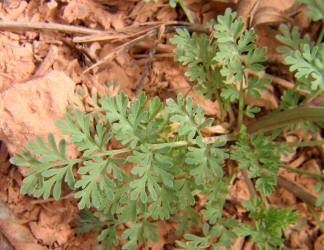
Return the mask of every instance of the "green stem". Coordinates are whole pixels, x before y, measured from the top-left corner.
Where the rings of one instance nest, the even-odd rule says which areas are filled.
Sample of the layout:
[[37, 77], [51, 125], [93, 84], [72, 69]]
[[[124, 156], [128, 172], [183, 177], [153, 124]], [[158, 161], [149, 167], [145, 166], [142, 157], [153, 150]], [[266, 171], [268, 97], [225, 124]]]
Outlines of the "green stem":
[[[301, 104], [301, 105], [308, 104], [315, 100], [318, 97], [323, 94], [323, 90], [320, 89], [318, 90], [314, 93], [310, 94], [308, 96], [307, 95], [305, 99]], [[315, 106], [319, 106], [321, 105], [317, 105]]]
[[239, 101], [239, 105], [238, 118], [237, 129], [239, 132], [242, 126], [243, 118], [244, 101], [244, 91], [245, 93], [243, 86], [243, 79], [246, 77], [243, 77], [242, 81], [240, 83]]
[[[215, 80], [215, 75], [213, 70], [206, 64], [208, 63], [204, 63], [204, 68], [208, 78], [211, 82], [211, 83], [215, 88], [213, 89], [213, 93], [214, 93], [220, 109], [220, 119], [223, 123], [224, 119], [224, 105], [218, 91], [219, 89], [218, 85], [217, 87], [217, 82]], [[205, 59], [204, 57], [204, 61], [206, 61]]]
[[[196, 140], [191, 140], [193, 141], [180, 141], [163, 143], [151, 144], [147, 144], [148, 146], [155, 150], [161, 149], [166, 147], [170, 147], [174, 148], [175, 147], [179, 147], [187, 145], [193, 145], [197, 144]], [[123, 149], [111, 150], [96, 154], [95, 156], [99, 157], [106, 156], [112, 156], [137, 150], [140, 148], [136, 147], [135, 148], [129, 149], [127, 148]], [[203, 138], [203, 142], [209, 144], [215, 143], [217, 141], [229, 141], [235, 139], [230, 135], [220, 135], [222, 136], [206, 137]], [[89, 160], [91, 158], [87, 157], [83, 157], [81, 161]]]
[[[181, 141], [165, 143], [155, 144], [148, 144], [148, 146], [153, 148], [154, 149], [159, 149], [167, 147], [180, 147], [186, 145], [193, 144], [197, 144], [196, 140], [191, 140], [193, 141]], [[203, 138], [203, 142], [209, 144], [215, 143], [217, 141], [229, 141], [235, 139], [231, 136], [233, 135], [222, 135], [218, 136], [210, 137], [205, 137]]]
[[321, 42], [323, 38], [324, 34], [324, 22], [322, 22], [322, 26], [321, 31], [318, 37], [317, 41], [317, 45], [319, 45]]
[[[111, 150], [96, 154], [94, 155], [98, 157], [107, 156], [112, 156], [120, 154], [125, 153], [132, 151], [132, 149], [120, 149], [116, 150]], [[83, 156], [82, 161], [86, 161], [93, 158], [89, 157], [84, 157]]]
[[183, 0], [179, 0], [178, 2], [183, 10], [189, 22], [193, 24], [195, 23], [189, 11], [189, 10], [184, 3]]
[[307, 206], [309, 211], [310, 211], [313, 217], [317, 223], [320, 228], [323, 234], [324, 230], [324, 225], [321, 221], [318, 215], [313, 206], [312, 206], [308, 204]]
[[310, 141], [296, 142], [278, 142], [275, 144], [281, 144], [285, 145], [289, 147], [304, 147], [315, 146], [319, 146], [324, 144], [324, 141], [322, 140], [318, 140], [314, 141]]
[[213, 71], [209, 68], [205, 67], [206, 72], [207, 70], [207, 75], [211, 80], [212, 78], [212, 83], [215, 87], [216, 88], [214, 92], [216, 97], [216, 99], [219, 105], [220, 111], [220, 118], [223, 123], [224, 120], [224, 104], [220, 96], [218, 91], [219, 89], [219, 87], [217, 88], [216, 89], [217, 83], [215, 80], [215, 75]]
[[249, 125], [246, 132], [253, 134], [254, 133], [260, 133], [283, 127], [290, 124], [301, 121], [324, 121], [324, 107], [305, 106], [307, 107], [299, 107], [289, 110], [283, 111], [278, 113], [272, 114], [267, 115], [260, 118], [255, 122]]
[[296, 168], [293, 168], [287, 165], [281, 165], [280, 167], [290, 170], [290, 171], [298, 173], [303, 174], [316, 178], [320, 179], [324, 179], [324, 175], [322, 175], [314, 173], [300, 169]]
[[269, 204], [267, 200], [266, 196], [262, 190], [260, 190], [260, 193], [261, 199], [264, 205], [265, 205], [268, 209], [270, 205]]
[[216, 99], [219, 105], [220, 111], [220, 119], [223, 123], [224, 119], [224, 106], [222, 101], [219, 95], [218, 91], [215, 91], [215, 93]]

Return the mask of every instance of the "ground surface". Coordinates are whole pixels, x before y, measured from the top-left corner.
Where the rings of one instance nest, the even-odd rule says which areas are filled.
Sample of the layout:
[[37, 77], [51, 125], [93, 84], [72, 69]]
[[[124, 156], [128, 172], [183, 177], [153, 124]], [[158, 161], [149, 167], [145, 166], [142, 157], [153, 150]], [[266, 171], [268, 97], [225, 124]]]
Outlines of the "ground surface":
[[[100, 93], [114, 94], [120, 89], [133, 98], [137, 91], [144, 91], [151, 97], [158, 95], [163, 99], [175, 96], [179, 93], [190, 95], [214, 118], [219, 114], [217, 104], [197, 96], [192, 89], [192, 84], [184, 76], [185, 69], [173, 61], [173, 46], [167, 41], [174, 34], [164, 34], [159, 39], [155, 36], [144, 37], [143, 41], [127, 48], [126, 43], [147, 33], [152, 27], [175, 20], [187, 21], [181, 9], [171, 9], [166, 0], [148, 3], [138, 0], [46, 0], [2, 0], [0, 4], [0, 19], [5, 21], [38, 22], [58, 24], [68, 24], [90, 28], [93, 31], [84, 31], [80, 34], [68, 30], [62, 31], [44, 29], [39, 30], [5, 26], [0, 32], [0, 137], [2, 141], [0, 149], [0, 249], [96, 249], [97, 244], [93, 234], [76, 234], [75, 229], [78, 216], [77, 203], [68, 189], [64, 190], [64, 197], [61, 201], [35, 199], [19, 193], [24, 171], [8, 163], [9, 155], [21, 150], [27, 140], [32, 139], [37, 135], [46, 135], [52, 131], [59, 137], [59, 132], [53, 124], [55, 119], [62, 118], [71, 93], [77, 89], [90, 92], [96, 90]], [[258, 36], [258, 46], [268, 46], [268, 55], [272, 64], [267, 65], [267, 72], [288, 80], [293, 80], [286, 67], [280, 64], [282, 58], [274, 51], [278, 44], [274, 38], [277, 31], [276, 24], [284, 21], [283, 14], [289, 13], [289, 8], [296, 2], [293, 0], [260, 1], [253, 20]], [[320, 230], [307, 210], [306, 205], [284, 189], [278, 188], [271, 197], [270, 202], [279, 208], [288, 206], [298, 208], [301, 214], [298, 228], [286, 233], [287, 245], [295, 249], [323, 249], [324, 245]], [[217, 0], [184, 0], [196, 21], [203, 24], [223, 13], [226, 7], [239, 8], [242, 15], [246, 19], [250, 10], [250, 4], [257, 1]], [[284, 161], [293, 167], [320, 173], [322, 162], [320, 148], [307, 147], [290, 155]], [[159, 242], [154, 244], [150, 242], [144, 249], [173, 249], [178, 238], [175, 234], [175, 224], [161, 221], [159, 230], [160, 236]], [[298, 12], [290, 16], [291, 20], [303, 31], [315, 37], [320, 26], [310, 22], [304, 15], [305, 10], [301, 8]], [[279, 99], [276, 95], [282, 86], [277, 82], [258, 104], [269, 110], [278, 106]], [[312, 178], [282, 171], [282, 175], [304, 187], [310, 192], [315, 182]], [[250, 196], [243, 180], [237, 179], [231, 191], [231, 196], [244, 199]], [[253, 244], [239, 238], [235, 244], [235, 249], [253, 249]], [[287, 141], [295, 141], [301, 138], [315, 138], [307, 134], [297, 133], [286, 136]], [[241, 208], [231, 204], [227, 213], [242, 213]], [[103, 38], [92, 33], [96, 29], [110, 32]], [[155, 45], [156, 49], [151, 66], [147, 64], [150, 52]], [[111, 81], [118, 83], [107, 88], [105, 84]], [[85, 36], [92, 40], [83, 42]], [[100, 61], [100, 65], [88, 69]], [[316, 139], [321, 139], [320, 135], [315, 135]]]

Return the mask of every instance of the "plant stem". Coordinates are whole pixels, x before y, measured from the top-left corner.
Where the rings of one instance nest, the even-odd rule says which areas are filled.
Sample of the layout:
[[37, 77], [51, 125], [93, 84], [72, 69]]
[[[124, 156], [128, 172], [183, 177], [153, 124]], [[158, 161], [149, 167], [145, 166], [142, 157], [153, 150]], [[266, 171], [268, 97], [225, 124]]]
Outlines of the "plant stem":
[[318, 37], [317, 42], [316, 44], [319, 45], [323, 39], [324, 33], [324, 22], [322, 22], [321, 32], [320, 33]]
[[287, 165], [281, 165], [280, 167], [290, 170], [290, 171], [298, 173], [303, 174], [316, 178], [320, 179], [324, 179], [324, 175], [322, 175], [314, 173], [300, 169], [296, 168], [293, 168]]
[[178, 2], [183, 10], [189, 22], [193, 24], [195, 23], [189, 11], [189, 10], [184, 3], [183, 0], [179, 0]]
[[[215, 95], [220, 109], [220, 118], [223, 123], [224, 120], [224, 104], [220, 96], [219, 91], [219, 86], [218, 88], [214, 90]], [[206, 72], [207, 70], [207, 75], [211, 80], [212, 78], [212, 84], [215, 86], [217, 86], [217, 82], [215, 80], [215, 76], [214, 72], [209, 68], [211, 67], [205, 67]]]
[[224, 119], [224, 108], [223, 103], [219, 95], [218, 91], [215, 91], [215, 93], [216, 99], [219, 105], [220, 111], [220, 119], [223, 123]]
[[324, 143], [324, 141], [322, 140], [318, 140], [314, 141], [310, 141], [296, 142], [278, 142], [275, 144], [283, 144], [288, 146], [289, 147], [295, 147], [293, 146], [301, 147], [318, 146], [323, 145]]
[[293, 194], [298, 198], [306, 203], [310, 205], [315, 206], [316, 202], [316, 197], [307, 191], [303, 188], [298, 186], [290, 181], [280, 176], [277, 177], [277, 182], [278, 186], [284, 188]]
[[324, 107], [311, 107], [299, 107], [289, 110], [283, 111], [278, 113], [272, 114], [267, 115], [260, 118], [255, 122], [249, 125], [246, 132], [253, 134], [254, 133], [259, 133], [269, 131], [278, 128], [280, 128], [298, 121], [324, 121]]
[[[213, 89], [213, 93], [214, 93], [220, 109], [220, 119], [223, 123], [224, 119], [224, 105], [222, 100], [219, 94], [219, 86], [217, 86], [217, 83], [215, 79], [215, 75], [212, 69], [205, 62], [204, 67], [204, 68], [206, 72], [208, 78], [211, 82], [212, 85], [216, 87], [214, 88]], [[204, 59], [205, 61], [205, 58]]]
[[[151, 144], [147, 144], [149, 148], [150, 147], [155, 150], [161, 149], [166, 147], [170, 147], [174, 148], [175, 147], [179, 147], [187, 145], [197, 144], [196, 140], [191, 140], [193, 141], [180, 141], [163, 143]], [[99, 157], [106, 156], [112, 156], [137, 150], [138, 150], [138, 147], [137, 147], [130, 149], [126, 148], [122, 149], [111, 150], [96, 154], [95, 156]], [[203, 140], [204, 143], [211, 144], [217, 141], [229, 141], [235, 139], [230, 135], [223, 135], [219, 136], [209, 137], [204, 137]], [[84, 161], [89, 159], [91, 158], [85, 157], [80, 160], [80, 161]], [[57, 163], [58, 165], [62, 163]]]
[[309, 205], [308, 206], [307, 205], [308, 209], [311, 213], [313, 217], [317, 223], [320, 228], [323, 234], [324, 230], [324, 225], [321, 221], [318, 215], [313, 206]]
[[[165, 143], [157, 144], [147, 144], [150, 146], [154, 148], [155, 149], [159, 149], [167, 147], [178, 147], [191, 144], [196, 144], [196, 140], [191, 140], [193, 141], [181, 141]], [[204, 143], [211, 144], [217, 141], [228, 141], [233, 140], [232, 135], [223, 135], [219, 136], [209, 137], [204, 137], [203, 140]]]
[[270, 205], [269, 206], [269, 202], [268, 202], [266, 197], [263, 191], [262, 190], [259, 192], [262, 200], [264, 204], [268, 209]]
[[245, 78], [246, 77], [242, 77], [242, 81], [240, 83], [239, 101], [239, 105], [238, 118], [237, 129], [239, 132], [242, 126], [243, 117], [244, 101], [244, 91], [245, 93], [243, 86], [243, 82]]
[[[124, 149], [111, 150], [96, 154], [95, 156], [100, 157], [104, 156], [108, 156], [108, 155], [112, 156], [120, 154], [125, 153], [132, 151], [132, 149], [126, 149], [128, 148]], [[82, 161], [86, 161], [93, 158], [89, 157], [84, 157], [83, 156]]]

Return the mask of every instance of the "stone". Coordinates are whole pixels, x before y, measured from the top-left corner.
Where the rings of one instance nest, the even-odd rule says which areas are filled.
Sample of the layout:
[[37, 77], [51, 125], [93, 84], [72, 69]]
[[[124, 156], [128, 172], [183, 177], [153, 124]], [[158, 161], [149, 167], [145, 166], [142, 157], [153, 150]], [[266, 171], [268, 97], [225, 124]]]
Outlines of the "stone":
[[[68, 141], [68, 137], [61, 134], [60, 129], [55, 124], [55, 120], [64, 118], [69, 99], [73, 96], [75, 85], [73, 81], [62, 72], [52, 71], [44, 76], [32, 79], [23, 83], [15, 83], [9, 88], [0, 93], [0, 140], [6, 144], [10, 155], [21, 152], [26, 146], [27, 141], [35, 139], [37, 135], [42, 136], [47, 143], [48, 133], [53, 133], [58, 144], [60, 139], [64, 138]], [[68, 144], [67, 151], [68, 157], [74, 157], [77, 153], [74, 147]]]

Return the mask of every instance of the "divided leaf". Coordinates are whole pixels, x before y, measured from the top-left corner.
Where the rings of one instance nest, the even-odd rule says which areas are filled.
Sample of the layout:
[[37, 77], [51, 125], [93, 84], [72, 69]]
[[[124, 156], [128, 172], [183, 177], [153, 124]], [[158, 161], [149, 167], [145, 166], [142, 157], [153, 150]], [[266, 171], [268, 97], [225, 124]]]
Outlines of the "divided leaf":
[[308, 6], [308, 10], [305, 15], [311, 18], [315, 21], [324, 20], [324, 1], [322, 0], [299, 0], [297, 1], [305, 4]]
[[186, 156], [186, 163], [195, 166], [190, 172], [191, 175], [195, 176], [195, 181], [197, 185], [203, 184], [207, 181], [212, 181], [217, 177], [223, 177], [223, 173], [222, 166], [225, 160], [228, 156], [225, 149], [220, 149], [219, 146], [224, 146], [225, 142], [217, 142], [210, 146], [209, 146], [202, 141], [202, 137], [197, 138], [198, 147], [189, 147], [188, 152]]
[[[72, 171], [73, 166], [81, 160], [69, 160], [66, 155], [66, 146], [64, 138], [61, 140], [58, 148], [53, 134], [48, 135], [49, 148], [41, 137], [37, 136], [37, 142], [29, 141], [26, 146], [31, 149], [31, 153], [23, 149], [22, 154], [17, 154], [9, 160], [13, 164], [28, 167], [27, 171], [29, 175], [24, 179], [21, 191], [22, 194], [33, 193], [35, 197], [43, 196], [44, 199], [47, 199], [53, 190], [53, 197], [58, 200], [61, 195], [61, 187], [63, 178], [72, 190], [75, 188], [75, 180]], [[31, 154], [41, 154], [38, 160]]]
[[185, 101], [180, 93], [177, 98], [177, 103], [172, 99], [167, 100], [167, 105], [164, 111], [165, 113], [170, 115], [170, 121], [175, 123], [179, 123], [176, 129], [180, 136], [186, 136], [187, 140], [192, 140], [197, 134], [200, 135], [200, 129], [208, 126], [212, 123], [212, 119], [209, 118], [204, 120], [205, 111], [198, 105], [193, 106], [193, 101], [191, 97], [187, 97]]
[[231, 147], [232, 149], [230, 157], [233, 160], [237, 160], [239, 168], [245, 168], [249, 170], [249, 178], [257, 178], [256, 185], [257, 190], [262, 191], [265, 195], [269, 194], [273, 191], [276, 184], [276, 177], [278, 174], [278, 168], [281, 164], [278, 149], [272, 142], [272, 138], [261, 135], [252, 135], [249, 140], [242, 139], [242, 140], [236, 142], [236, 144]]
[[284, 55], [285, 57], [284, 63], [291, 66], [289, 68], [291, 72], [296, 72], [295, 75], [296, 79], [304, 84], [302, 86], [313, 93], [318, 90], [324, 90], [324, 47], [323, 43], [319, 44], [315, 44], [314, 42], [311, 42], [308, 36], [301, 38], [299, 33], [296, 27], [293, 28], [291, 34], [290, 33], [286, 25], [280, 25], [280, 30], [282, 34], [277, 36], [277, 39], [289, 47], [279, 47], [278, 51]]

